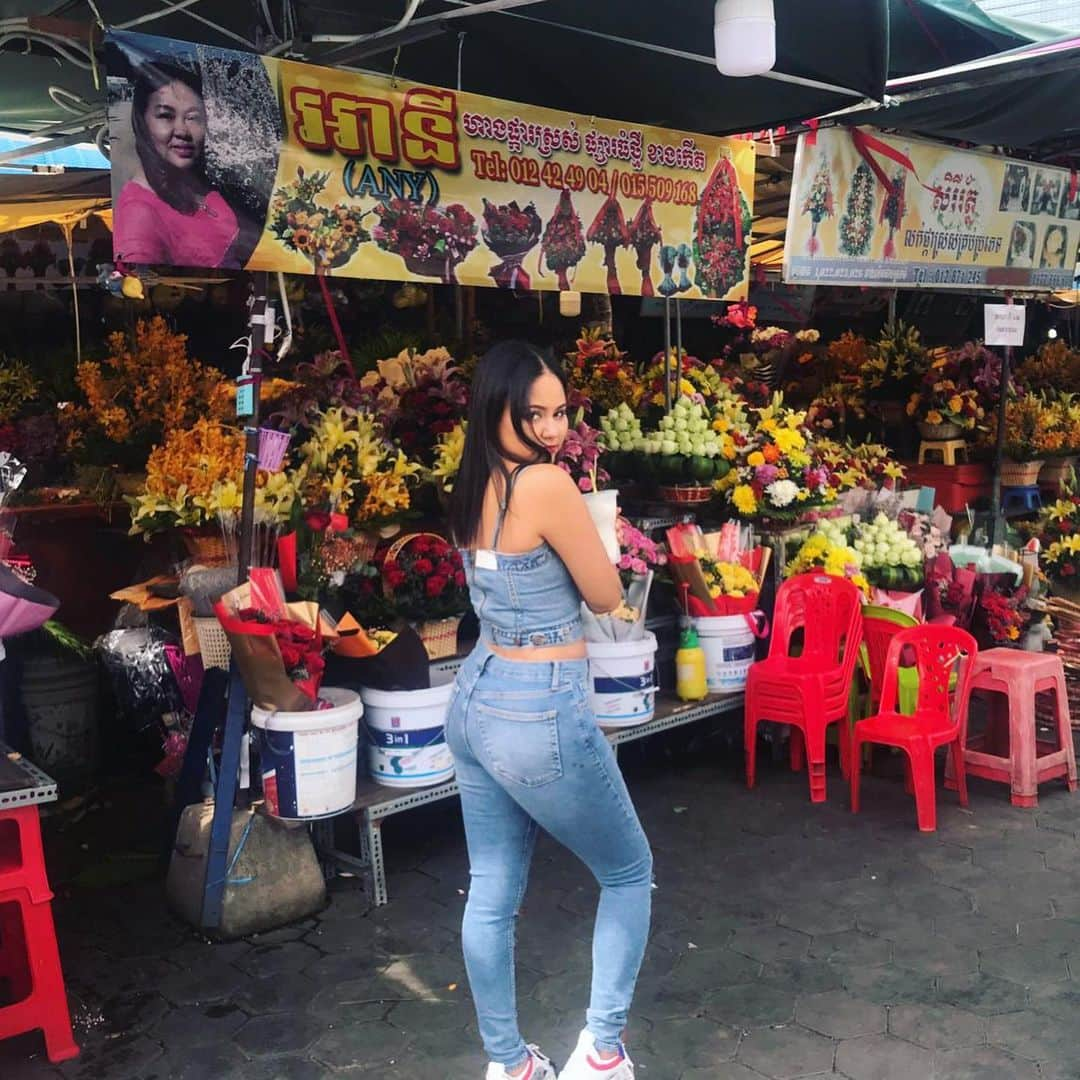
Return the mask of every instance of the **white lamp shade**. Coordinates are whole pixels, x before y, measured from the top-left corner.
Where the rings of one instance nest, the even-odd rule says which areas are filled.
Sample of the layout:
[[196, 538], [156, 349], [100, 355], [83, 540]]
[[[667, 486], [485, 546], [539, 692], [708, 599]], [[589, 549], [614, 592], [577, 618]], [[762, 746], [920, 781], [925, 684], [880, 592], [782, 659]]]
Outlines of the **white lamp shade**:
[[728, 76], [741, 77], [760, 75], [772, 70], [776, 61], [776, 38], [773, 0], [716, 0], [714, 11], [714, 41], [716, 65], [721, 73]]
[[566, 317], [576, 317], [580, 316], [581, 310], [581, 293], [576, 291], [562, 291], [559, 295], [559, 311], [561, 316]]

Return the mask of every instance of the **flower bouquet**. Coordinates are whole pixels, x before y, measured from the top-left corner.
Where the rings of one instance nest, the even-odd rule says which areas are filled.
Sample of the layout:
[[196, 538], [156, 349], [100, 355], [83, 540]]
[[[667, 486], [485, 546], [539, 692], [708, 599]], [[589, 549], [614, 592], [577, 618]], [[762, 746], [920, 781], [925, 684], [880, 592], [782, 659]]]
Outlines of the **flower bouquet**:
[[[570, 191], [563, 188], [555, 210], [544, 231], [540, 252], [540, 262], [545, 263], [550, 270], [556, 273], [559, 291], [567, 291], [571, 289], [568, 272], [578, 264], [584, 256], [586, 249], [582, 222], [573, 205]], [[544, 273], [540, 267], [540, 277]]]
[[830, 471], [833, 485], [839, 493], [859, 489], [870, 491], [882, 489], [893, 489], [905, 476], [905, 468], [895, 461], [894, 453], [887, 446], [872, 443], [854, 444], [849, 442], [842, 444], [831, 440], [815, 439], [815, 447]]
[[883, 512], [879, 512], [872, 521], [864, 522], [856, 527], [852, 547], [861, 557], [861, 564], [866, 577], [872, 584], [888, 589], [913, 589], [921, 586], [924, 578], [924, 558], [919, 543], [911, 537], [898, 521], [890, 518]]
[[857, 257], [867, 255], [870, 251], [874, 230], [873, 210], [875, 195], [875, 179], [869, 167], [864, 163], [859, 165], [853, 174], [844, 212], [840, 219], [838, 229], [840, 251], [846, 255]]
[[1080, 350], [1071, 349], [1065, 341], [1060, 339], [1044, 343], [1033, 355], [1022, 360], [1015, 373], [1015, 384], [1029, 392], [1049, 391], [1073, 394], [1080, 393]]
[[905, 200], [906, 170], [901, 166], [893, 174], [879, 214], [879, 221], [888, 225], [889, 232], [883, 252], [884, 259], [896, 258], [894, 234], [899, 229], [906, 210]]
[[713, 425], [712, 415], [706, 405], [687, 397], [681, 397], [676, 400], [670, 415], [660, 417], [657, 430], [646, 434], [643, 448], [646, 456], [646, 467], [661, 486], [661, 494], [670, 501], [677, 503], [708, 501], [712, 496], [714, 482], [726, 476], [731, 466], [725, 454], [721, 434]]
[[362, 212], [346, 205], [320, 206], [317, 199], [325, 188], [330, 176], [329, 172], [314, 172], [306, 175], [302, 166], [297, 166], [297, 180], [276, 190], [271, 201], [268, 229], [288, 250], [300, 253], [311, 260], [317, 273], [343, 266], [353, 258], [361, 244], [371, 239], [363, 225], [363, 220], [370, 211]]
[[640, 421], [627, 404], [624, 402], [601, 417], [600, 424], [603, 449], [603, 460], [608, 471], [614, 479], [636, 480], [636, 457], [644, 452], [645, 440]]
[[382, 567], [383, 584], [386, 597], [397, 614], [415, 624], [431, 659], [440, 659], [456, 654], [458, 626], [469, 605], [466, 579], [460, 553], [439, 535], [423, 533], [407, 535], [396, 541], [387, 551]]
[[325, 666], [323, 651], [334, 639], [333, 630], [321, 620], [318, 605], [313, 602], [286, 603], [281, 579], [276, 571], [254, 567], [249, 581], [224, 595], [214, 606], [215, 614], [227, 635], [249, 698], [258, 707], [272, 711], [308, 711], [319, 708], [319, 691]]
[[1031, 620], [1031, 614], [1025, 605], [1028, 594], [1027, 587], [1013, 588], [1010, 575], [991, 575], [980, 575], [978, 595], [973, 621], [973, 631], [982, 648], [1005, 647], [1018, 647], [1021, 638]]
[[907, 415], [915, 419], [922, 435], [927, 439], [946, 439], [957, 438], [964, 432], [971, 432], [984, 415], [977, 390], [962, 388], [954, 378], [946, 377], [941, 370], [932, 368], [921, 380], [920, 388], [911, 394], [905, 408]]
[[870, 596], [870, 585], [862, 570], [862, 561], [859, 553], [847, 545], [839, 535], [819, 526], [804, 542], [793, 559], [789, 560], [785, 569], [785, 578], [814, 571], [822, 571], [829, 575], [848, 579], [866, 595]]
[[808, 252], [812, 257], [819, 249], [820, 245], [817, 239], [817, 231], [820, 224], [824, 219], [834, 216], [834, 204], [829, 164], [827, 160], [822, 160], [811, 182], [810, 188], [801, 206], [801, 213], [810, 215], [811, 222], [811, 234], [808, 244]]
[[718, 532], [704, 533], [697, 525], [680, 525], [668, 530], [669, 566], [676, 585], [680, 589], [687, 614], [696, 617], [747, 615], [755, 610], [771, 556], [771, 549], [751, 546], [737, 524], [728, 522]]
[[752, 223], [748, 205], [739, 187], [735, 166], [726, 158], [722, 158], [717, 164], [702, 194], [696, 215], [693, 248], [695, 268], [695, 281], [704, 296], [721, 299], [747, 275], [746, 258]]
[[523, 209], [514, 201], [502, 206], [491, 203], [485, 197], [484, 203], [482, 237], [485, 243], [503, 261], [487, 272], [499, 287], [530, 289], [530, 277], [522, 265], [525, 257], [538, 243], [542, 229], [542, 222], [532, 202]]
[[778, 394], [767, 408], [754, 410], [758, 415], [757, 427], [739, 451], [738, 465], [723, 484], [725, 494], [735, 513], [744, 518], [760, 518], [777, 521], [797, 520], [835, 503], [836, 495], [829, 467], [810, 441], [805, 426], [806, 413], [784, 407], [782, 396]]
[[580, 491], [586, 494], [598, 492], [610, 482], [611, 477], [600, 464], [600, 458], [603, 448], [599, 431], [593, 428], [584, 421], [583, 410], [579, 409], [568, 431], [566, 439], [554, 459], [554, 464], [558, 466], [575, 481]]
[[618, 295], [622, 292], [618, 277], [616, 253], [620, 247], [630, 247], [631, 240], [622, 207], [615, 195], [609, 195], [586, 233], [586, 240], [602, 247], [604, 251], [604, 262], [607, 269], [607, 288], [610, 295]]
[[654, 297], [654, 289], [651, 277], [651, 267], [652, 249], [662, 242], [662, 232], [655, 220], [652, 209], [652, 198], [646, 198], [629, 225], [629, 240], [636, 253], [636, 264], [642, 275], [641, 295], [645, 297]]
[[583, 328], [574, 351], [566, 354], [566, 368], [572, 387], [587, 399], [589, 407], [595, 412], [610, 410], [624, 403], [635, 409], [645, 390], [626, 354], [602, 327]]
[[456, 283], [455, 268], [475, 248], [477, 241], [477, 228], [474, 216], [461, 204], [451, 204], [444, 209], [433, 205], [421, 205], [405, 199], [396, 198], [375, 208], [379, 220], [371, 233], [381, 249], [400, 255], [410, 273], [419, 276], [435, 277], [448, 284]]
[[447, 496], [451, 493], [459, 471], [463, 454], [467, 425], [467, 421], [461, 420], [450, 431], [439, 436], [435, 449], [435, 460], [430, 472], [440, 491]]
[[624, 588], [629, 588], [635, 578], [641, 578], [667, 565], [667, 556], [662, 546], [656, 543], [635, 527], [626, 519], [620, 516], [617, 520], [616, 528], [620, 551], [620, 557], [617, 565]]

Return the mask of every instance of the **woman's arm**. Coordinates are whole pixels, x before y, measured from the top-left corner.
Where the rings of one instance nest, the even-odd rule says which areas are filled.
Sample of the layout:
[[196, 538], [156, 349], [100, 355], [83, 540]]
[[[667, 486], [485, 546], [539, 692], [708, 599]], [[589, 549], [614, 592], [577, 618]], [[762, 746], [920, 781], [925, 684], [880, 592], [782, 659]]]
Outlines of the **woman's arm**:
[[170, 262], [167, 241], [161, 234], [162, 225], [152, 206], [141, 200], [125, 196], [126, 186], [117, 202], [113, 243], [116, 260], [136, 264], [165, 264]]
[[537, 532], [555, 551], [564, 562], [588, 607], [596, 613], [607, 613], [616, 609], [623, 600], [622, 586], [617, 570], [608, 558], [602, 541], [582, 496], [571, 478], [555, 465], [538, 465], [525, 470], [519, 482], [517, 513], [526, 517]]

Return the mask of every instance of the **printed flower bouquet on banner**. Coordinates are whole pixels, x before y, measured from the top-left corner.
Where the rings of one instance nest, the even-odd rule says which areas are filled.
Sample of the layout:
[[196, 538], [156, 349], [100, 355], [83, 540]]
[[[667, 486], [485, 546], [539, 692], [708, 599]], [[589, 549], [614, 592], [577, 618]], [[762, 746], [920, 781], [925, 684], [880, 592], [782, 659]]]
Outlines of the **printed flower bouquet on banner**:
[[636, 253], [636, 264], [642, 275], [641, 292], [642, 297], [651, 297], [655, 295], [651, 275], [652, 249], [662, 242], [662, 232], [654, 218], [651, 198], [647, 198], [638, 210], [629, 226], [629, 240]]
[[667, 533], [669, 551], [668, 564], [677, 589], [681, 592], [686, 613], [694, 617], [710, 617], [749, 614], [755, 610], [771, 557], [771, 549], [759, 546], [750, 546], [746, 539], [748, 531], [729, 521], [718, 532], [704, 533], [697, 525], [685, 524], [670, 528]]
[[297, 180], [275, 191], [270, 207], [269, 231], [289, 250], [308, 256], [317, 271], [326, 271], [343, 266], [351, 260], [362, 244], [371, 238], [363, 226], [363, 219], [370, 211], [360, 212], [342, 204], [323, 206], [316, 201], [329, 180], [329, 172], [305, 173], [302, 166], [297, 166]]
[[488, 271], [489, 275], [499, 287], [528, 290], [531, 284], [530, 277], [522, 265], [525, 256], [538, 244], [543, 226], [534, 204], [530, 203], [522, 209], [515, 200], [503, 206], [494, 204], [485, 198], [483, 216], [484, 224], [481, 235], [487, 247], [503, 261]]
[[[540, 252], [540, 262], [557, 275], [558, 290], [571, 291], [569, 271], [577, 266], [585, 254], [586, 249], [584, 232], [581, 220], [574, 207], [569, 189], [563, 189], [555, 210], [544, 231]], [[540, 277], [544, 273], [540, 267]]]
[[409, 272], [417, 276], [434, 277], [448, 284], [456, 284], [456, 268], [477, 245], [477, 228], [474, 216], [461, 204], [452, 204], [444, 208], [432, 205], [421, 205], [405, 199], [396, 198], [375, 208], [379, 220], [373, 230], [373, 236], [379, 248], [401, 256]]
[[286, 603], [284, 589], [278, 571], [254, 567], [248, 582], [225, 594], [213, 607], [218, 620], [228, 636], [249, 699], [260, 708], [273, 711], [308, 711], [319, 708], [319, 692], [325, 666], [323, 650], [336, 636], [332, 628], [321, 620], [318, 605], [313, 602]]
[[722, 298], [747, 275], [746, 258], [752, 223], [748, 204], [739, 187], [735, 166], [726, 158], [722, 158], [717, 164], [702, 194], [696, 217], [693, 247], [696, 283], [705, 297]]
[[812, 256], [816, 254], [820, 247], [820, 243], [817, 238], [818, 227], [823, 220], [834, 216], [834, 201], [829, 164], [827, 160], [822, 160], [811, 182], [810, 188], [802, 204], [800, 213], [810, 215], [811, 225], [811, 233], [808, 243], [808, 253]]
[[619, 248], [630, 246], [631, 241], [622, 206], [614, 195], [610, 195], [602, 206], [586, 235], [587, 242], [601, 246], [604, 251], [604, 263], [607, 270], [607, 288], [610, 295], [618, 295], [622, 292], [618, 277], [616, 254]]

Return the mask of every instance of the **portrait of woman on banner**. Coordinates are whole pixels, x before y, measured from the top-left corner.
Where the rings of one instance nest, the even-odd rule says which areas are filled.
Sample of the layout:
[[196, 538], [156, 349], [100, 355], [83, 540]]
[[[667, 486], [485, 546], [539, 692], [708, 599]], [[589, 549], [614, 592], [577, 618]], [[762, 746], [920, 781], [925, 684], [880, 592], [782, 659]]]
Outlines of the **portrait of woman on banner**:
[[131, 172], [115, 203], [114, 256], [125, 263], [238, 269], [244, 267], [258, 239], [259, 227], [208, 180], [206, 166], [208, 123], [201, 75], [191, 67], [166, 61], [139, 64], [132, 72], [131, 129], [136, 159], [125, 162]]

